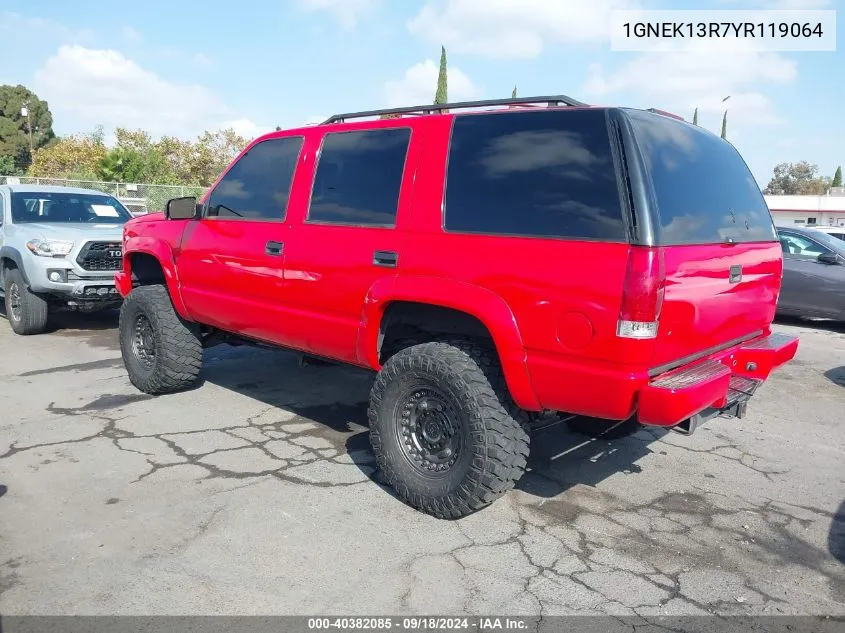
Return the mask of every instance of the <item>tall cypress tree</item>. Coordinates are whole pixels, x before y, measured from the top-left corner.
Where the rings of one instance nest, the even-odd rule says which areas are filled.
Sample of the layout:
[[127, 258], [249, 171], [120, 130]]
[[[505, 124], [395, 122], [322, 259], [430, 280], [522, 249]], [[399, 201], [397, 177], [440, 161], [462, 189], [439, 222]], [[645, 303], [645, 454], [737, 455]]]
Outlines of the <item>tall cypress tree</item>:
[[694, 111], [693, 119], [692, 123], [697, 126], [698, 124], [698, 107], [696, 107]]
[[842, 169], [840, 165], [836, 170], [831, 185], [833, 187], [842, 187]]
[[516, 85], [515, 85], [512, 92], [511, 98], [517, 98], [517, 89]]
[[721, 138], [726, 140], [727, 118], [727, 111], [725, 111], [723, 115], [723, 118], [721, 132]]
[[448, 102], [447, 67], [447, 63], [445, 47], [441, 46], [441, 51], [440, 64], [437, 84], [437, 88], [434, 101], [434, 104], [444, 104]]

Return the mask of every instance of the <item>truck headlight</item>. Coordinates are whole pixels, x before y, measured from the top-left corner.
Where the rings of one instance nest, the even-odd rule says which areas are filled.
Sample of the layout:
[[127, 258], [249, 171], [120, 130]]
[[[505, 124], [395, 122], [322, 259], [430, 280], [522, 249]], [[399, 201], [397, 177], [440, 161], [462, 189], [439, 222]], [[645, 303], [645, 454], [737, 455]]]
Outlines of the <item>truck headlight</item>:
[[35, 255], [47, 257], [64, 257], [69, 254], [73, 246], [73, 242], [69, 241], [55, 240], [49, 240], [33, 239], [26, 243], [27, 248]]

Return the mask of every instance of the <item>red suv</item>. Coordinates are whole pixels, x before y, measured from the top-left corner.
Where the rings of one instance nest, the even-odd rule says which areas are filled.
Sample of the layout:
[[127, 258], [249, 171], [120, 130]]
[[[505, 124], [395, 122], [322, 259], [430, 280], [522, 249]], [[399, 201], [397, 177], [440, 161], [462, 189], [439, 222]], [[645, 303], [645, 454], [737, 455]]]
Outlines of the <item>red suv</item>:
[[732, 145], [706, 130], [660, 111], [590, 106], [562, 96], [413, 107], [333, 116], [321, 125], [274, 132], [256, 139], [234, 160], [202, 199], [171, 199], [165, 212], [132, 219], [125, 225], [123, 267], [115, 281], [122, 296], [119, 343], [131, 382], [144, 393], [159, 394], [187, 388], [200, 373], [203, 347], [232, 340], [270, 344], [376, 371], [369, 407], [370, 440], [380, 468], [399, 496], [413, 507], [441, 518], [457, 518], [486, 506], [513, 486], [525, 469], [532, 423], [550, 412], [566, 412], [577, 429], [597, 433], [654, 425], [690, 432], [713, 415], [743, 416], [748, 398], [772, 370], [793, 358], [799, 341], [771, 332], [782, 277], [782, 253], [768, 208], [746, 164]]

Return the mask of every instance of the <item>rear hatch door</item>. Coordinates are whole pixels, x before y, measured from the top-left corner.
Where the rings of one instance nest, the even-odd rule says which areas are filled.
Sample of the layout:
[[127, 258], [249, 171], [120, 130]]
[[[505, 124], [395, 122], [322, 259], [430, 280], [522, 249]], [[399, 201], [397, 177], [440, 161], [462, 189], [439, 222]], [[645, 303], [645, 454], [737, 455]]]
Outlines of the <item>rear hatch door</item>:
[[756, 336], [766, 331], [774, 316], [782, 274], [782, 252], [770, 213], [760, 189], [745, 162], [731, 144], [702, 128], [659, 114], [629, 110], [629, 115], [650, 186], [655, 242], [663, 247], [665, 279], [664, 297], [651, 366], [656, 369], [670, 367]]

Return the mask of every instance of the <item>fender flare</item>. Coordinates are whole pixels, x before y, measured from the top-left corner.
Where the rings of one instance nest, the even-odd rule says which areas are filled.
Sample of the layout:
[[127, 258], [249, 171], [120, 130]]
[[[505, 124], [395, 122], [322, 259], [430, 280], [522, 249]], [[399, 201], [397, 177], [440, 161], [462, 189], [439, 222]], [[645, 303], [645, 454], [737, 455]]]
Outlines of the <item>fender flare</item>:
[[0, 247], [0, 260], [7, 258], [12, 260], [21, 274], [25, 283], [29, 285], [29, 279], [23, 264], [23, 259], [21, 253], [15, 248], [7, 245]]
[[508, 388], [516, 404], [526, 411], [542, 411], [541, 406], [534, 392], [527, 366], [525, 347], [514, 316], [504, 299], [492, 291], [469, 283], [439, 277], [395, 276], [376, 281], [370, 288], [365, 299], [357, 343], [357, 353], [360, 363], [377, 371], [381, 369], [378, 354], [381, 321], [389, 304], [396, 301], [406, 301], [434, 305], [462, 312], [478, 319], [489, 331], [497, 351]]
[[158, 261], [164, 274], [166, 286], [175, 310], [183, 319], [192, 320], [182, 296], [180, 283], [172, 251], [167, 243], [159, 239], [143, 236], [133, 236], [126, 239], [124, 246], [124, 274], [131, 279], [131, 256], [137, 254], [143, 254], [152, 256]]

